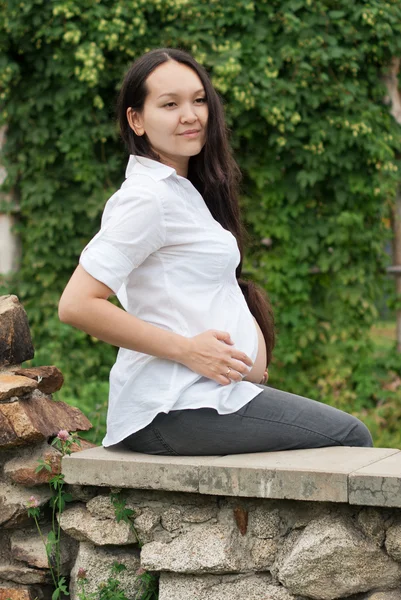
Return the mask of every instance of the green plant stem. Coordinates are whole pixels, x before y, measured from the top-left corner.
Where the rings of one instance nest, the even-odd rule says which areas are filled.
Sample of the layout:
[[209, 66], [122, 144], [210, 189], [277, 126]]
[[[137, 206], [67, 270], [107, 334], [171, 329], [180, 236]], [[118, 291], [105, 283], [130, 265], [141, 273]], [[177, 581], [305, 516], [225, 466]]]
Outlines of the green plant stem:
[[51, 558], [49, 555], [47, 548], [45, 539], [39, 524], [36, 516], [34, 516], [34, 520], [38, 531], [45, 548], [48, 563], [53, 581], [56, 588], [58, 587], [58, 584], [56, 580], [53, 568], [51, 562]]
[[58, 530], [56, 548], [56, 561], [58, 576], [60, 576], [60, 569], [61, 559], [60, 552], [61, 554], [60, 548], [61, 526], [60, 521], [61, 523], [61, 495], [62, 491], [63, 483], [62, 484], [58, 484], [58, 506], [59, 510], [58, 525]]

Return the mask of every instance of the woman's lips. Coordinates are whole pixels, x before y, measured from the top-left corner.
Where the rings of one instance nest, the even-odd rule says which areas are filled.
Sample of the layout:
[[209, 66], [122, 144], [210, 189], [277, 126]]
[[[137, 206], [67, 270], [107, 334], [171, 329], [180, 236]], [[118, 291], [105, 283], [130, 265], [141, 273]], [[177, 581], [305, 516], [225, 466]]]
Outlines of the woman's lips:
[[200, 132], [199, 130], [189, 133], [186, 133], [180, 134], [181, 136], [190, 138], [194, 138], [198, 136]]

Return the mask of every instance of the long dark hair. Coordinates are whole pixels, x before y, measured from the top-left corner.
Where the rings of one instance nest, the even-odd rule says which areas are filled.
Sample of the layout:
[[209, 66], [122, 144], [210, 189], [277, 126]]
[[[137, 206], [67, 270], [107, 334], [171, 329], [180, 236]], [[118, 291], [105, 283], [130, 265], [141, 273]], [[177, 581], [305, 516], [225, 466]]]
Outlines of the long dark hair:
[[180, 49], [166, 48], [156, 48], [138, 58], [129, 69], [124, 78], [117, 102], [117, 115], [121, 136], [130, 154], [137, 155], [160, 161], [160, 156], [152, 149], [146, 134], [138, 137], [129, 125], [126, 114], [129, 107], [138, 112], [142, 112], [148, 91], [146, 84], [147, 77], [160, 65], [170, 60], [181, 63], [193, 69], [199, 77], [204, 87], [208, 111], [206, 141], [200, 153], [189, 158], [187, 177], [202, 196], [213, 217], [236, 237], [241, 259], [236, 271], [236, 277], [251, 312], [259, 324], [265, 340], [268, 364], [270, 363], [275, 342], [274, 320], [270, 301], [264, 290], [253, 282], [241, 278], [245, 242], [249, 240], [241, 218], [238, 198], [239, 194], [239, 185], [242, 177], [240, 169], [232, 156], [224, 114], [223, 102], [211, 82], [207, 72], [189, 53]]

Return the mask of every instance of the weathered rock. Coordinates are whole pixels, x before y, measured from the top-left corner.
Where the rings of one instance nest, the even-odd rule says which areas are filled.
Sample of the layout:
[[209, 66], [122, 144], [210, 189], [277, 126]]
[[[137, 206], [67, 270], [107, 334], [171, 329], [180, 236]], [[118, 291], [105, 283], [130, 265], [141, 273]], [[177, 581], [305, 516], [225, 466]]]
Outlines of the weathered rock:
[[66, 510], [62, 513], [60, 523], [63, 530], [73, 538], [79, 541], [88, 541], [100, 546], [109, 544], [120, 545], [134, 544], [137, 540], [135, 534], [127, 523], [121, 520], [118, 524], [115, 519], [100, 519], [95, 517], [85, 508], [81, 506], [77, 506]]
[[221, 576], [211, 575], [197, 576], [179, 575], [167, 573], [162, 573], [160, 579], [159, 600], [255, 600], [291, 600], [295, 598], [283, 588], [271, 584], [271, 578], [268, 574], [253, 575], [227, 575]]
[[401, 590], [390, 590], [386, 591], [376, 591], [363, 596], [362, 599], [360, 596], [358, 600], [401, 600]]
[[153, 542], [144, 545], [141, 554], [141, 564], [143, 568], [153, 571], [169, 571], [185, 573], [221, 573], [241, 571], [244, 566], [244, 558], [241, 547], [238, 542], [238, 536], [233, 535], [225, 528], [218, 525], [199, 525], [188, 532], [178, 536], [169, 543]]
[[73, 484], [67, 484], [65, 490], [72, 495], [72, 500], [76, 501], [87, 502], [97, 496], [98, 492], [98, 488], [94, 486], [84, 486]]
[[10, 546], [10, 531], [0, 529], [0, 563], [3, 564], [10, 562], [11, 555]]
[[115, 508], [111, 500], [110, 495], [99, 495], [87, 501], [86, 507], [89, 512], [93, 516], [98, 519], [110, 519], [115, 520], [116, 516], [115, 512]]
[[392, 587], [401, 581], [401, 566], [391, 560], [382, 550], [356, 530], [350, 518], [334, 514], [312, 521], [297, 538], [284, 545], [272, 571], [277, 573], [279, 581], [292, 593], [318, 600], [332, 600], [378, 588]]
[[153, 540], [153, 532], [156, 527], [160, 521], [160, 516], [149, 508], [146, 507], [141, 510], [141, 514], [134, 519], [134, 524], [135, 530], [141, 543], [145, 543], [149, 542]]
[[276, 540], [268, 539], [255, 539], [252, 547], [251, 554], [252, 559], [255, 570], [260, 571], [265, 571], [270, 569], [274, 562], [277, 552], [278, 548], [278, 544]]
[[15, 401], [19, 397], [23, 396], [30, 393], [35, 389], [37, 389], [38, 385], [35, 381], [18, 375], [4, 374], [0, 374], [0, 402], [6, 402]]
[[0, 585], [0, 600], [32, 600], [35, 596], [35, 590], [31, 588], [23, 586], [12, 586], [7, 584], [5, 585]]
[[29, 378], [35, 381], [39, 390], [46, 394], [51, 394], [61, 389], [64, 382], [64, 378], [62, 372], [57, 367], [52, 365], [53, 366], [44, 366], [22, 369], [15, 369], [14, 374]]
[[[50, 445], [46, 441], [37, 446], [24, 447], [18, 451], [18, 454], [4, 464], [4, 473], [12, 482], [27, 486], [34, 486], [46, 483], [55, 475], [61, 473], [61, 462], [62, 454], [55, 447]], [[72, 453], [80, 451], [95, 446], [85, 440], [81, 440], [81, 446], [73, 443], [70, 449]], [[50, 471], [44, 468], [37, 472], [38, 460], [42, 460], [50, 466]]]
[[0, 448], [22, 444], [25, 442], [19, 439], [7, 417], [2, 414], [0, 409]]
[[280, 534], [281, 525], [281, 521], [278, 509], [270, 510], [261, 506], [249, 513], [249, 521], [248, 526], [250, 534], [256, 537], [265, 539], [272, 538]]
[[182, 513], [178, 508], [172, 507], [162, 513], [161, 518], [161, 523], [164, 529], [170, 532], [172, 532], [180, 528], [182, 521]]
[[5, 581], [2, 584], [0, 581], [0, 600], [51, 600], [53, 589], [51, 585], [40, 584], [28, 585], [22, 585]]
[[[51, 446], [45, 441], [38, 445], [22, 447], [14, 458], [5, 463], [4, 468], [4, 473], [9, 479], [15, 483], [27, 486], [34, 486], [43, 484], [48, 482], [50, 478], [59, 473], [61, 466], [61, 453], [55, 448]], [[40, 471], [35, 473], [41, 458], [51, 467], [51, 472], [44, 468]]]
[[[34, 390], [29, 400], [21, 399], [11, 404], [0, 404], [0, 447], [10, 447], [38, 442], [55, 435], [62, 429], [69, 431], [87, 430], [91, 429], [91, 424], [79, 409], [60, 401], [55, 401], [38, 390]], [[3, 432], [3, 422], [6, 428]]]
[[19, 584], [37, 584], [50, 583], [49, 573], [45, 571], [37, 569], [33, 569], [28, 567], [16, 564], [0, 564], [0, 580], [12, 581]]
[[19, 364], [34, 357], [34, 348], [32, 342], [27, 315], [17, 296], [13, 295], [0, 296], [0, 365], [8, 365]]
[[397, 561], [401, 561], [401, 518], [388, 528], [386, 536], [385, 545], [386, 549], [388, 553], [393, 559]]
[[25, 488], [3, 482], [0, 487], [0, 525], [6, 528], [10, 528], [22, 525], [29, 522], [31, 520], [28, 516], [27, 504], [31, 496], [35, 497], [40, 507], [44, 504], [51, 498], [51, 492], [48, 486], [33, 488]]
[[88, 583], [85, 583], [85, 592], [90, 593], [95, 592], [100, 584], [108, 578], [111, 573], [111, 568], [114, 561], [124, 564], [127, 568], [118, 575], [120, 585], [128, 600], [135, 600], [139, 597], [138, 592], [140, 588], [140, 584], [137, 579], [137, 572], [140, 566], [139, 550], [135, 548], [123, 549], [114, 547], [110, 549], [102, 548], [97, 547], [87, 542], [81, 542], [75, 564], [71, 572], [70, 589], [71, 600], [77, 600], [77, 595], [80, 590], [78, 574], [79, 570], [83, 570]]
[[360, 511], [357, 518], [357, 522], [364, 534], [375, 542], [378, 546], [382, 546], [385, 536], [385, 531], [384, 518], [378, 510], [372, 507], [366, 507]]
[[205, 506], [203, 507], [190, 507], [186, 508], [183, 512], [182, 517], [183, 522], [194, 523], [201, 523], [209, 521], [211, 519], [216, 518], [217, 514], [217, 506]]
[[[12, 558], [38, 569], [48, 569], [48, 561], [44, 545], [36, 530], [33, 532], [15, 531], [10, 535], [11, 554]], [[61, 537], [60, 549], [61, 569], [62, 574], [68, 574], [69, 570], [72, 566], [77, 550], [78, 545], [76, 541], [62, 534]], [[42, 527], [42, 532], [45, 539], [50, 531], [50, 527]]]

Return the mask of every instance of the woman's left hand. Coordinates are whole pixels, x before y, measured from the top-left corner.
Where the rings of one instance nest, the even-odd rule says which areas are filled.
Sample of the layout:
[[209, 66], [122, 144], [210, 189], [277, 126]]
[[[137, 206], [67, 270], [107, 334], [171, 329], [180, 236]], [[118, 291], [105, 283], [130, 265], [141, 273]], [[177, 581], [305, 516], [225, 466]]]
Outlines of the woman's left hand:
[[266, 385], [267, 382], [269, 378], [268, 368], [266, 367], [263, 378], [259, 384]]

